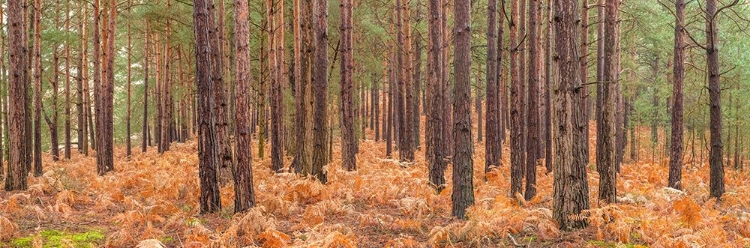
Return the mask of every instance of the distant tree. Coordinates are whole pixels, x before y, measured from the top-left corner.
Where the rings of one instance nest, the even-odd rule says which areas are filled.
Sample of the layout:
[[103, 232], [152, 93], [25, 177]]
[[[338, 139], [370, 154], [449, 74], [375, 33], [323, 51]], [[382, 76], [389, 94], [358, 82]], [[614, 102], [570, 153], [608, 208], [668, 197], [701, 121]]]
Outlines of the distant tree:
[[149, 81], [149, 63], [150, 65], [149, 56], [150, 58], [149, 50], [150, 46], [149, 23], [146, 19], [144, 27], [144, 51], [143, 60], [144, 67], [143, 72], [144, 84], [143, 95], [144, 93], [143, 108], [142, 131], [142, 141], [141, 148], [143, 154], [147, 152], [149, 136], [148, 117], [148, 99], [149, 93], [148, 89]]

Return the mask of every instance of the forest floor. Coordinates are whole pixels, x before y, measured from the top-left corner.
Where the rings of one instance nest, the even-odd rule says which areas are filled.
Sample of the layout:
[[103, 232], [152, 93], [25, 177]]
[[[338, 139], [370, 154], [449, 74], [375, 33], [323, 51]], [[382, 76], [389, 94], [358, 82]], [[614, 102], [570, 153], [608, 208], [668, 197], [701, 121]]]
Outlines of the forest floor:
[[[559, 232], [552, 218], [552, 174], [546, 175], [543, 166], [538, 167], [538, 195], [528, 203], [509, 196], [508, 149], [504, 147], [504, 165], [484, 178], [484, 146], [480, 143], [475, 144], [474, 175], [476, 205], [470, 209], [468, 222], [450, 218], [451, 169], [446, 170], [447, 188], [438, 195], [428, 184], [424, 153], [418, 150], [414, 164], [401, 164], [385, 157], [385, 143], [367, 140], [360, 143], [357, 172], [347, 172], [340, 169], [340, 149], [334, 144], [334, 160], [328, 168], [329, 182], [325, 185], [288, 173], [274, 174], [269, 170], [270, 160], [254, 158], [253, 169], [257, 207], [246, 213], [233, 215], [233, 187], [230, 182], [221, 188], [223, 210], [218, 214], [198, 215], [199, 185], [196, 141], [173, 145], [172, 150], [160, 156], [153, 148], [143, 155], [137, 150], [131, 159], [126, 159], [123, 146], [116, 149], [115, 170], [102, 177], [96, 176], [95, 159], [76, 154], [70, 161], [53, 162], [48, 154], [44, 158], [45, 169], [43, 177], [29, 178], [29, 190], [22, 192], [0, 192], [0, 247], [19, 247], [97, 246], [124, 247], [162, 243], [169, 247], [232, 247], [251, 246], [274, 247], [298, 246], [307, 247], [414, 247], [437, 246], [473, 247], [480, 246], [630, 247], [639, 246], [670, 247], [750, 247], [750, 174], [726, 169], [727, 192], [720, 203], [708, 198], [708, 165], [690, 166], [687, 161], [683, 172], [685, 191], [666, 189], [668, 169], [666, 160], [626, 163], [618, 177], [618, 204], [603, 206], [597, 201], [598, 176], [593, 165], [589, 167], [588, 177], [592, 210], [585, 216], [591, 224], [585, 230], [571, 232]], [[289, 165], [291, 158], [286, 156], [285, 163]]]

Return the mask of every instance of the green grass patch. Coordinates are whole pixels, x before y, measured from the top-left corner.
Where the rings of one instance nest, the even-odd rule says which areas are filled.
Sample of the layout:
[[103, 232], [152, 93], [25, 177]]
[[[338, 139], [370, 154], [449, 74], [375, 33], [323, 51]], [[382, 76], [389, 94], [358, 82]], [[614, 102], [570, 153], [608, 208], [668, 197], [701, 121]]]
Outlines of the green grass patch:
[[44, 230], [37, 234], [18, 238], [16, 238], [10, 242], [10, 246], [15, 247], [33, 247], [34, 239], [41, 239], [43, 247], [61, 247], [65, 244], [71, 244], [75, 247], [90, 247], [90, 243], [96, 246], [103, 244], [105, 237], [101, 231], [97, 230], [91, 230], [86, 232], [74, 233], [68, 233], [57, 230]]

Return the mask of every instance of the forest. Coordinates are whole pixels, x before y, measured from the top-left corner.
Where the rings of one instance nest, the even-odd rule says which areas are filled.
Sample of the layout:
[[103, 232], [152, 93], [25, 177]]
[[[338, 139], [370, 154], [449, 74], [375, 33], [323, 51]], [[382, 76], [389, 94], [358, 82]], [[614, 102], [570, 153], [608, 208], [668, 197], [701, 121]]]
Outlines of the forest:
[[750, 239], [750, 172], [743, 169], [750, 161], [750, 121], [743, 115], [750, 107], [742, 98], [750, 94], [750, 2], [741, 0], [150, 0], [0, 0], [0, 185], [0, 247], [634, 247], [749, 247]]

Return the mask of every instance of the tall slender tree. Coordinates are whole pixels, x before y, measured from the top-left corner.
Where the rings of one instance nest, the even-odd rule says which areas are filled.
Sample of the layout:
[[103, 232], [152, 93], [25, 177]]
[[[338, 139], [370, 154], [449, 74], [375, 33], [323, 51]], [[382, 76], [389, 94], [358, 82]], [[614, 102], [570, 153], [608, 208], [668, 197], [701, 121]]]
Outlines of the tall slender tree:
[[33, 133], [34, 131], [33, 166], [33, 173], [36, 178], [42, 175], [41, 136], [42, 116], [41, 118], [42, 106], [42, 80], [41, 45], [41, 31], [42, 7], [41, 0], [34, 0], [34, 10], [35, 14], [33, 19], [34, 35], [34, 44], [33, 49], [34, 59], [34, 103], [35, 107]]
[[[71, 106], [72, 104], [70, 96], [71, 87], [70, 86], [70, 59], [71, 41], [67, 35], [65, 38], [65, 101], [64, 109], [65, 111], [65, 119], [64, 123], [65, 127], [65, 146], [64, 155], [65, 159], [70, 159], [72, 151], [71, 132]], [[65, 7], [65, 30], [71, 30], [70, 25], [71, 16], [70, 15], [70, 2], [66, 0]]]
[[426, 157], [429, 165], [429, 176], [430, 184], [439, 191], [443, 189], [445, 183], [444, 172], [447, 165], [445, 159], [445, 146], [443, 118], [444, 117], [443, 104], [444, 98], [443, 94], [442, 73], [442, 34], [441, 32], [442, 8], [440, 0], [429, 0], [429, 29], [428, 70], [428, 77], [426, 89], [427, 93], [427, 105], [429, 105], [426, 124]]
[[603, 71], [604, 75], [602, 83], [603, 87], [602, 92], [601, 121], [602, 125], [597, 127], [597, 140], [598, 138], [597, 157], [598, 171], [600, 176], [599, 193], [599, 199], [603, 200], [607, 203], [616, 203], [616, 183], [614, 131], [615, 116], [614, 109], [615, 100], [614, 96], [613, 87], [616, 82], [618, 73], [616, 57], [619, 53], [615, 51], [619, 4], [619, 0], [606, 0], [606, 10], [604, 44], [604, 64]]
[[295, 67], [298, 72], [297, 80], [295, 82], [295, 100], [296, 110], [295, 114], [296, 130], [296, 141], [297, 145], [292, 166], [296, 172], [305, 175], [310, 174], [312, 141], [309, 130], [312, 128], [311, 117], [312, 106], [311, 103], [312, 86], [313, 50], [313, 28], [312, 13], [314, 0], [297, 0], [295, 7], [298, 11], [294, 18], [299, 20], [295, 28], [299, 29], [295, 39], [299, 44], [299, 50], [295, 52], [295, 58], [299, 52], [299, 59]]
[[454, 62], [455, 84], [453, 89], [455, 100], [453, 104], [454, 112], [454, 126], [453, 133], [454, 141], [453, 172], [452, 215], [462, 219], [466, 218], [466, 208], [474, 204], [473, 179], [473, 157], [471, 113], [471, 85], [470, 81], [471, 51], [471, 28], [470, 23], [471, 1], [467, 0], [456, 0], [454, 4], [455, 14], [454, 41], [454, 54], [455, 58]]
[[234, 11], [235, 17], [234, 28], [235, 38], [234, 42], [235, 64], [235, 80], [237, 95], [236, 93], [235, 104], [240, 107], [236, 109], [235, 116], [236, 130], [235, 128], [237, 165], [234, 173], [235, 201], [235, 212], [241, 212], [247, 210], [255, 205], [252, 169], [251, 165], [252, 161], [252, 154], [251, 150], [252, 136], [250, 132], [250, 113], [249, 109], [243, 106], [250, 106], [250, 55], [249, 44], [248, 1], [240, 0], [234, 3], [235, 8]]
[[485, 173], [494, 167], [500, 166], [501, 142], [500, 136], [502, 131], [500, 128], [499, 95], [499, 73], [496, 71], [499, 69], [498, 62], [498, 44], [497, 13], [497, 0], [488, 0], [487, 21], [488, 19], [487, 42], [486, 84], [486, 111], [485, 126], [486, 130], [485, 153]]
[[530, 0], [528, 8], [529, 32], [529, 41], [528, 79], [527, 130], [527, 143], [526, 169], [525, 173], [526, 179], [526, 190], [524, 194], [525, 199], [529, 200], [536, 195], [536, 170], [537, 160], [540, 156], [538, 151], [540, 142], [539, 131], [539, 86], [540, 70], [539, 65], [541, 58], [540, 43], [537, 42], [539, 38], [539, 30], [537, 26], [539, 25], [538, 13], [540, 4], [540, 0]]
[[327, 114], [328, 68], [328, 7], [328, 0], [315, 0], [314, 19], [314, 33], [315, 37], [314, 44], [315, 49], [314, 53], [313, 76], [314, 115], [313, 132], [313, 153], [311, 174], [317, 179], [324, 183], [328, 180], [322, 166], [328, 164], [328, 156], [326, 146], [326, 141], [328, 134]]
[[86, 70], [84, 62], [87, 55], [87, 42], [85, 42], [86, 32], [87, 27], [86, 24], [88, 21], [86, 3], [80, 3], [79, 8], [79, 24], [78, 22], [79, 35], [81, 40], [79, 50], [77, 65], [77, 72], [78, 74], [76, 80], [77, 85], [76, 100], [77, 124], [77, 131], [78, 149], [81, 154], [88, 155], [88, 140], [86, 135], [87, 127], [86, 117], [84, 107], [84, 92], [83, 88], [84, 80], [88, 86], [88, 82], [83, 75]]
[[144, 43], [143, 47], [144, 51], [143, 60], [144, 58], [143, 65], [143, 76], [144, 80], [143, 93], [144, 96], [143, 101], [143, 111], [141, 143], [141, 150], [143, 154], [147, 152], [149, 136], [148, 119], [148, 100], [149, 92], [148, 88], [149, 82], [149, 65], [150, 63], [149, 58], [150, 56], [149, 51], [150, 43], [149, 26], [149, 22], [145, 19], [144, 30]]
[[341, 83], [341, 113], [342, 163], [343, 169], [350, 170], [357, 170], [356, 155], [356, 145], [357, 140], [355, 135], [354, 118], [354, 100], [353, 92], [354, 84], [352, 78], [353, 63], [352, 42], [352, 21], [351, 16], [352, 8], [352, 4], [350, 0], [342, 0], [340, 3], [340, 23], [341, 61], [340, 67]]
[[132, 69], [131, 66], [132, 54], [131, 31], [131, 19], [133, 18], [131, 14], [132, 4], [131, 0], [127, 0], [127, 11], [128, 15], [126, 27], [127, 39], [127, 78], [127, 84], [126, 88], [127, 92], [127, 102], [126, 125], [126, 156], [129, 158], [132, 152], [131, 149], [131, 83], [132, 85], [131, 78]]
[[511, 76], [510, 99], [514, 104], [510, 104], [511, 130], [510, 140], [511, 152], [510, 150], [511, 174], [511, 197], [522, 192], [524, 168], [524, 156], [525, 150], [523, 137], [524, 129], [523, 113], [524, 109], [521, 103], [524, 96], [520, 74], [520, 53], [518, 50], [521, 46], [519, 42], [519, 29], [518, 25], [519, 21], [519, 1], [525, 0], [511, 0], [510, 35], [510, 72]]
[[673, 71], [673, 90], [672, 94], [673, 102], [672, 113], [671, 140], [669, 180], [669, 186], [676, 189], [681, 189], [682, 174], [683, 142], [683, 89], [682, 87], [685, 75], [684, 68], [685, 55], [684, 32], [684, 16], [685, 0], [675, 0], [675, 31], [674, 48]]
[[210, 36], [210, 32], [212, 25], [208, 6], [212, 4], [212, 0], [193, 0], [193, 6], [194, 32], [195, 36], [196, 78], [197, 91], [204, 93], [197, 96], [198, 126], [198, 137], [199, 171], [201, 193], [200, 196], [200, 213], [213, 213], [221, 210], [221, 205], [218, 182], [217, 181], [217, 163], [218, 159], [215, 148], [216, 144], [216, 134], [215, 129], [213, 107], [215, 98], [213, 94], [214, 86], [212, 66], [212, 39]]

